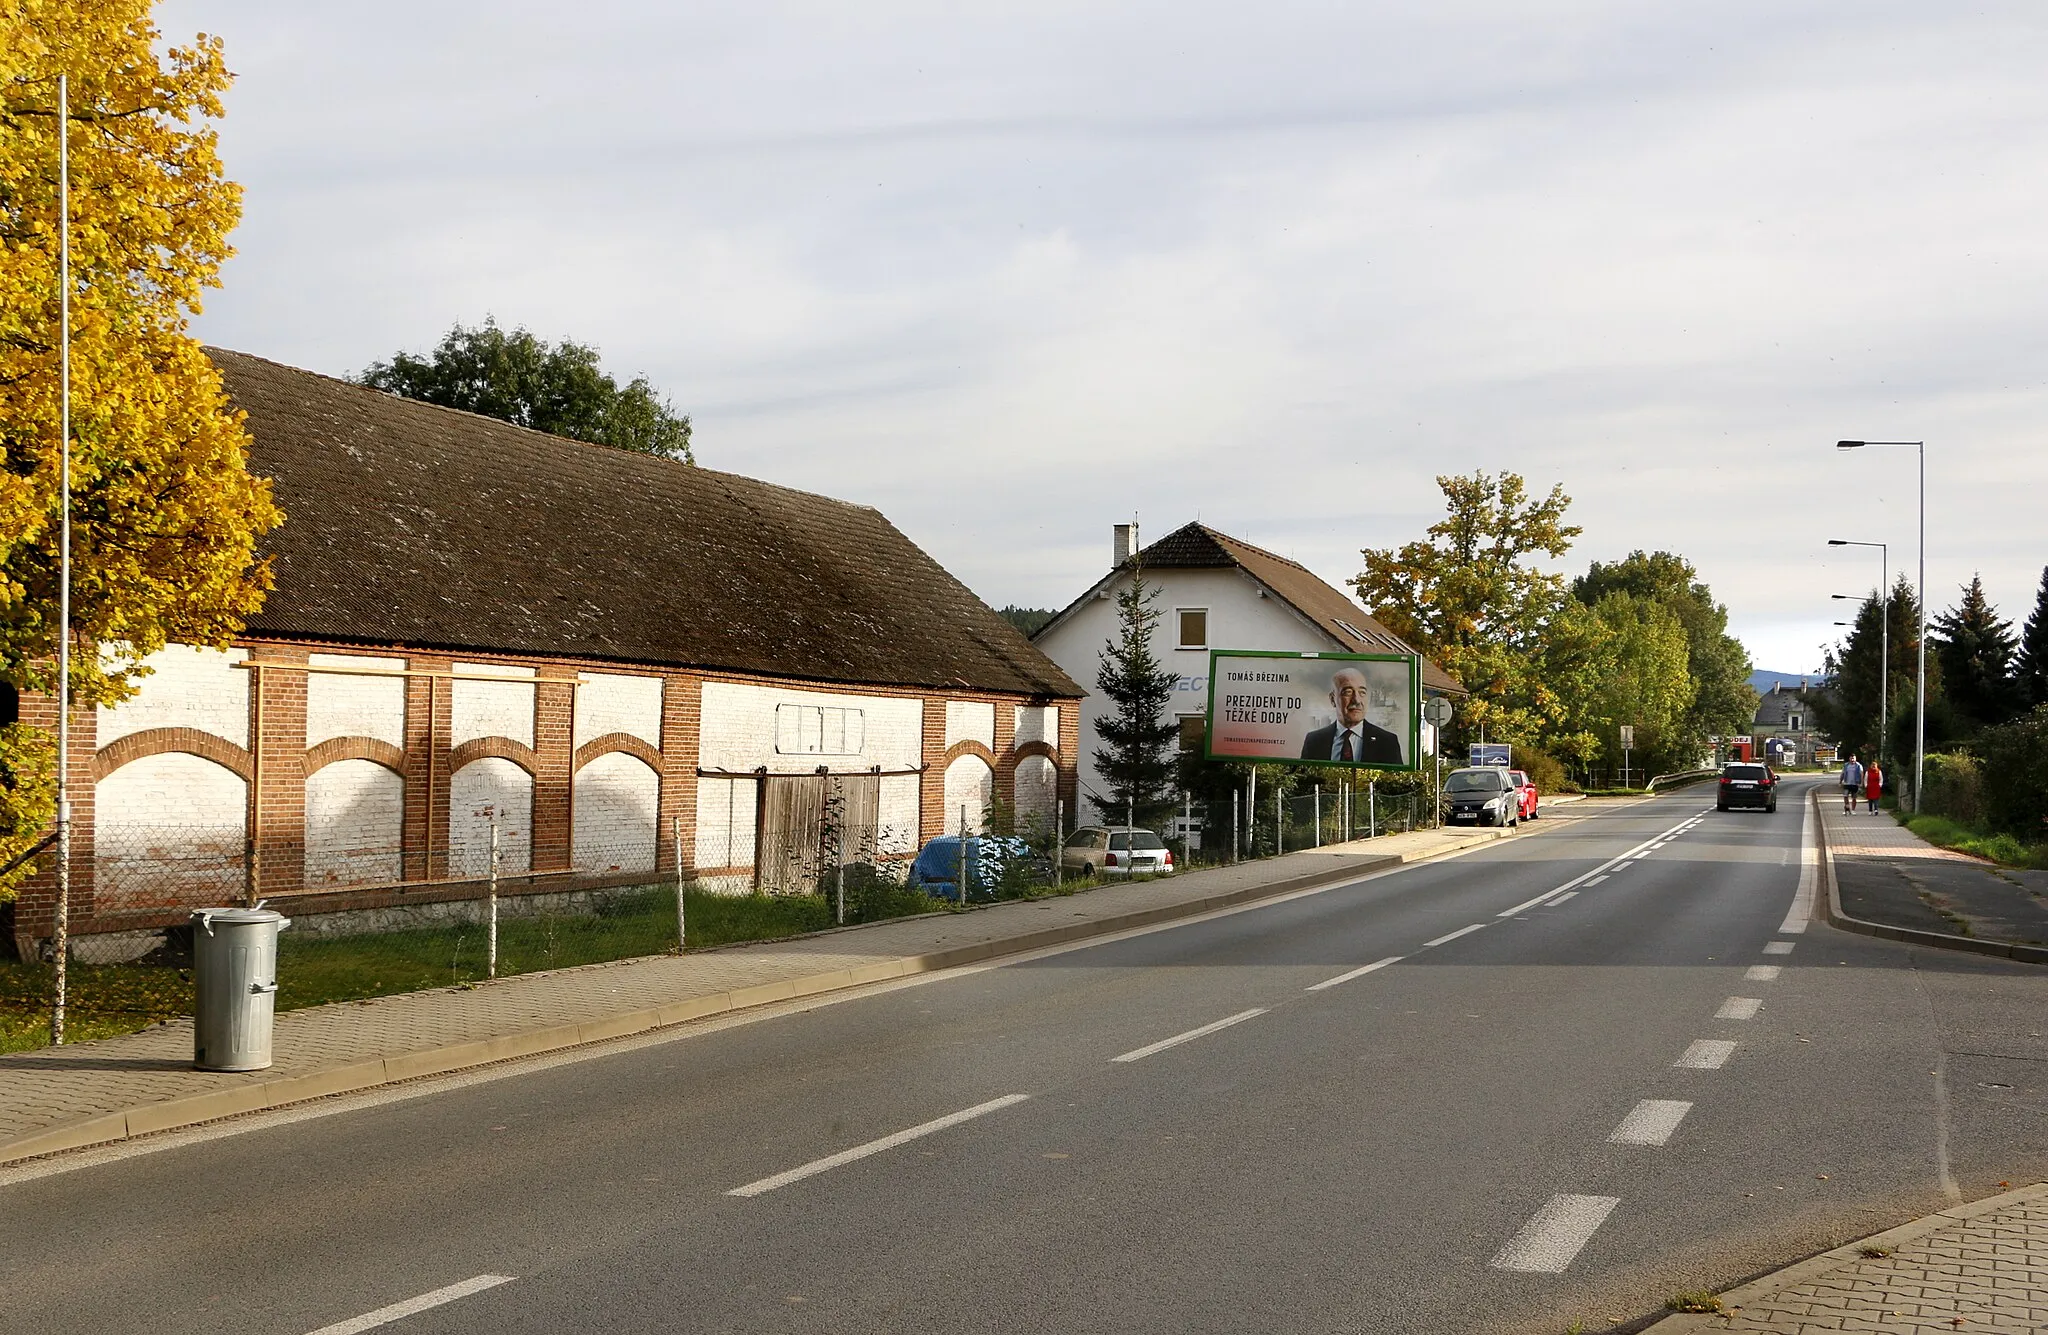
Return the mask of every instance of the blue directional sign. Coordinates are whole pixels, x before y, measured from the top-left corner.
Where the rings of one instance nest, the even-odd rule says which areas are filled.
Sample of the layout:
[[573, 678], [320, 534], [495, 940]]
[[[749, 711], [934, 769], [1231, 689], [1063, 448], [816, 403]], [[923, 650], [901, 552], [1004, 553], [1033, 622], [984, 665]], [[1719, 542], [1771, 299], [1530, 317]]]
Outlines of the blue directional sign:
[[1504, 743], [1471, 743], [1469, 747], [1468, 765], [1473, 767], [1492, 766], [1507, 768], [1511, 767], [1511, 745]]

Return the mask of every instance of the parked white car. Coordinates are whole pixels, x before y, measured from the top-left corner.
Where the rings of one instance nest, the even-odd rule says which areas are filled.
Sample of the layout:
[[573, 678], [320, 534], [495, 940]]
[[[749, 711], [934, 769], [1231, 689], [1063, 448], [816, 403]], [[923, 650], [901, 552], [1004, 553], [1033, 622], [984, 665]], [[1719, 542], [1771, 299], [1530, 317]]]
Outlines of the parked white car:
[[1134, 872], [1152, 874], [1171, 872], [1174, 868], [1172, 852], [1156, 833], [1150, 830], [1100, 827], [1080, 827], [1067, 839], [1060, 852], [1062, 869], [1087, 874], [1098, 872], [1107, 876], [1129, 875]]

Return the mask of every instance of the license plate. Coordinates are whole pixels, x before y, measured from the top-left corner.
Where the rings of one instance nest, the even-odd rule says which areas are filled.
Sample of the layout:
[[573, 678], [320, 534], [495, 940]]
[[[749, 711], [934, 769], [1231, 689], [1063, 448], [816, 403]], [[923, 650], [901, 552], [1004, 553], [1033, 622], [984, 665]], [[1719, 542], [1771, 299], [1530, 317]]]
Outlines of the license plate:
[[1731, 786], [1736, 788], [1745, 789], [1752, 789], [1756, 787], [1755, 783], [1751, 781], [1734, 781]]

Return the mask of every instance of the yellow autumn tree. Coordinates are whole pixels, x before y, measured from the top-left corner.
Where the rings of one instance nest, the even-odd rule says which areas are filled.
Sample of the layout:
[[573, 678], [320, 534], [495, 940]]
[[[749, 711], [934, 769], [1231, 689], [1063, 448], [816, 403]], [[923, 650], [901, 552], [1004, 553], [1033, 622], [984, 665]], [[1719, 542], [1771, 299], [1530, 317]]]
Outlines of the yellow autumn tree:
[[[0, 10], [0, 680], [23, 690], [53, 692], [58, 629], [60, 404], [59, 117], [69, 123], [71, 287], [73, 701], [86, 708], [130, 695], [142, 659], [168, 642], [223, 646], [261, 602], [271, 579], [254, 543], [281, 520], [267, 482], [246, 471], [247, 435], [215, 369], [186, 328], [231, 250], [225, 239], [240, 217], [240, 189], [224, 177], [211, 122], [224, 114], [220, 97], [231, 81], [218, 37], [161, 49], [150, 0], [12, 0]], [[0, 730], [0, 866], [33, 841], [52, 815], [54, 745], [43, 731], [18, 722]], [[59, 104], [59, 74], [68, 75], [68, 105]]]

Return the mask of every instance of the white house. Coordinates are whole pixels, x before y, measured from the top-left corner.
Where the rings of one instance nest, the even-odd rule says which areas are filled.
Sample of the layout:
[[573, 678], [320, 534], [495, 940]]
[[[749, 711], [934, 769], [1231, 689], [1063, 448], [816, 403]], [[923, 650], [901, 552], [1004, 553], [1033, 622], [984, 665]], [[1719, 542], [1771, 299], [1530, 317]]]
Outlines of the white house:
[[[1095, 723], [1110, 707], [1094, 686], [1104, 645], [1117, 636], [1116, 594], [1129, 586], [1134, 563], [1159, 593], [1155, 606], [1163, 614], [1153, 647], [1159, 659], [1179, 673], [1170, 709], [1182, 724], [1182, 747], [1199, 749], [1208, 695], [1209, 650], [1242, 649], [1294, 652], [1417, 653], [1343, 593], [1300, 564], [1199, 524], [1190, 522], [1132, 556], [1136, 525], [1114, 526], [1112, 569], [1033, 636], [1034, 645], [1091, 694], [1082, 699], [1077, 758], [1078, 782], [1084, 794], [1101, 784], [1093, 764], [1098, 745]], [[1464, 695], [1463, 686], [1433, 661], [1421, 659], [1424, 695]], [[1434, 730], [1423, 724], [1424, 751], [1435, 752]]]

